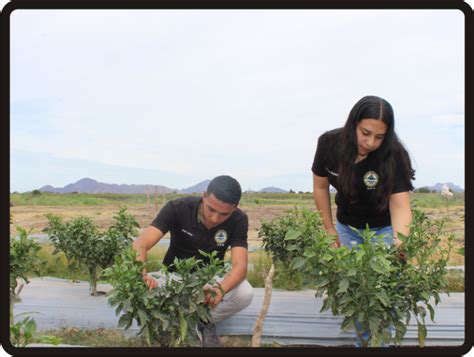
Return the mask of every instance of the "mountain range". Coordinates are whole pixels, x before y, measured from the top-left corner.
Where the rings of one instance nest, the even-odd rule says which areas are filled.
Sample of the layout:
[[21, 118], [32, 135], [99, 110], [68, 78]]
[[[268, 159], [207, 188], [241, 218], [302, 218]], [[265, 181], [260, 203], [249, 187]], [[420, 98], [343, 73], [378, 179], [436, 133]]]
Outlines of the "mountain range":
[[[158, 194], [169, 193], [191, 194], [196, 193], [202, 193], [206, 191], [210, 180], [208, 179], [198, 183], [196, 185], [182, 189], [171, 188], [160, 185], [138, 185], [116, 184], [102, 183], [90, 178], [83, 178], [75, 183], [69, 184], [63, 187], [58, 187], [58, 188], [48, 185], [41, 187], [38, 191], [57, 193], [74, 193], [72, 192], [94, 194], [105, 193], [128, 194], [146, 194], [147, 192], [154, 195], [155, 189]], [[266, 187], [257, 192], [287, 193], [288, 191], [275, 187]]]
[[[460, 187], [454, 184], [455, 183], [448, 182], [446, 184], [451, 191], [454, 192], [462, 192], [465, 190]], [[444, 184], [445, 183], [437, 183], [433, 186], [425, 186], [428, 188], [432, 191], [440, 192]]]
[[[200, 182], [193, 186], [183, 189], [171, 188], [160, 185], [135, 185], [102, 183], [90, 178], [83, 178], [75, 183], [69, 184], [61, 188], [61, 187], [56, 188], [50, 185], [43, 186], [39, 190], [43, 192], [62, 193], [74, 193], [72, 192], [93, 194], [106, 193], [129, 194], [154, 194], [155, 190], [158, 194], [171, 193], [189, 194], [196, 193], [203, 193], [207, 188], [210, 181], [209, 179]], [[271, 186], [263, 188], [256, 192], [263, 193], [289, 193], [286, 190], [276, 187]], [[452, 192], [461, 192], [465, 190], [450, 182], [451, 183], [446, 183]], [[431, 190], [440, 191], [444, 183], [438, 183], [433, 186], [424, 186]], [[335, 192], [335, 190], [331, 186], [331, 192]]]

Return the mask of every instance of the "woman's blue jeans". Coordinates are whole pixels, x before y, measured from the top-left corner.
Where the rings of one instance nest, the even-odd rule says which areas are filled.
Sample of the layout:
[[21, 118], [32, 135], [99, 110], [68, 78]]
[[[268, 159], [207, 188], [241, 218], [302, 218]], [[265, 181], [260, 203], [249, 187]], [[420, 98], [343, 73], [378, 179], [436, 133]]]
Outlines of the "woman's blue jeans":
[[[336, 221], [336, 227], [341, 245], [351, 248], [359, 244], [363, 244], [363, 238], [355, 231], [348, 226]], [[393, 242], [393, 231], [392, 226], [385, 226], [387, 227], [370, 228], [378, 235], [384, 235], [383, 239], [385, 244], [389, 247]], [[369, 331], [364, 331], [362, 334], [362, 338], [366, 341], [369, 339], [370, 335]], [[356, 338], [355, 347], [362, 347], [362, 342], [356, 333]], [[357, 329], [362, 328], [360, 324], [356, 319], [355, 323]], [[393, 326], [391, 326], [389, 330], [391, 334], [393, 331]], [[360, 229], [358, 231], [362, 233], [363, 229]], [[383, 344], [382, 347], [386, 347]]]
[[[358, 244], [362, 244], [363, 240], [362, 236], [348, 226], [336, 221], [336, 229], [338, 233], [339, 239], [342, 245], [350, 248]], [[383, 238], [385, 245], [390, 246], [393, 242], [393, 230], [392, 226], [385, 226], [387, 227], [371, 228], [371, 231], [375, 231], [376, 235], [382, 235], [386, 236]], [[357, 231], [361, 232], [365, 229], [360, 229]]]

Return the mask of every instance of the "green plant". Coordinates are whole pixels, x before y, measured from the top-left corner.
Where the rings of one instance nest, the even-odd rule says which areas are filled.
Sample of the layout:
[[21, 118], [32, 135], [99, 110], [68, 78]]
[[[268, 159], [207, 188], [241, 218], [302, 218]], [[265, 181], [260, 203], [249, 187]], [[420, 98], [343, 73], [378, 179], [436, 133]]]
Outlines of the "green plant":
[[313, 243], [316, 238], [326, 237], [326, 233], [322, 227], [322, 223], [318, 213], [305, 208], [299, 209], [295, 208], [284, 215], [269, 222], [263, 221], [258, 233], [262, 240], [264, 249], [271, 253], [276, 268], [275, 277], [278, 287], [289, 288], [293, 290], [301, 289], [304, 280], [301, 268], [305, 265], [306, 259], [304, 255], [306, 251]]
[[[409, 236], [398, 235], [403, 244], [398, 248], [385, 246], [381, 236], [377, 236], [368, 228], [362, 232], [364, 243], [350, 249], [346, 247], [331, 249], [317, 242], [304, 254], [307, 259], [306, 273], [314, 277], [317, 298], [326, 294], [321, 311], [331, 310], [333, 314], [343, 316], [342, 329], [354, 328], [361, 338], [362, 332], [369, 331], [370, 336], [368, 340], [361, 340], [364, 346], [379, 346], [393, 342], [397, 345], [401, 344], [411, 317], [415, 317], [418, 327], [418, 337], [420, 346], [424, 346], [427, 333], [425, 319], [428, 310], [432, 321], [434, 321], [434, 309], [429, 301], [432, 296], [436, 304], [440, 301], [439, 293], [446, 285], [446, 267], [451, 250], [453, 236], [448, 236], [448, 247], [444, 248], [440, 245], [443, 228], [443, 220], [431, 222], [421, 211], [414, 210]], [[395, 328], [395, 337], [390, 336], [390, 326]]]
[[[306, 254], [310, 261], [309, 265], [313, 270], [316, 289], [316, 296], [320, 297], [326, 294], [321, 311], [330, 310], [335, 315], [344, 316], [341, 329], [355, 329], [362, 341], [362, 346], [379, 346], [384, 342], [390, 342], [389, 327], [398, 321], [397, 316], [393, 314], [393, 302], [391, 298], [392, 282], [391, 276], [397, 269], [390, 264], [391, 254], [385, 246], [381, 237], [376, 236], [370, 229], [366, 229], [362, 234], [365, 242], [352, 249], [345, 247], [334, 249], [329, 249], [325, 252], [318, 251], [318, 249], [311, 250]], [[361, 335], [366, 331], [370, 331], [370, 340], [364, 340]]]
[[[397, 290], [402, 298], [397, 299], [396, 306], [400, 313], [405, 315], [407, 325], [410, 320], [410, 312], [414, 315], [418, 325], [418, 337], [420, 346], [424, 346], [427, 333], [425, 324], [426, 308], [429, 312], [430, 318], [433, 322], [435, 313], [433, 307], [429, 302], [430, 297], [434, 297], [435, 305], [440, 302], [439, 292], [447, 286], [447, 266], [455, 237], [452, 233], [447, 235], [447, 248], [441, 245], [446, 219], [431, 220], [422, 212], [418, 210], [413, 210], [413, 221], [410, 228], [410, 234], [406, 236], [399, 234], [405, 257], [397, 267], [401, 271], [397, 276]], [[408, 263], [404, 263], [406, 258]]]
[[104, 269], [114, 263], [114, 259], [125, 247], [129, 246], [132, 240], [131, 236], [134, 232], [138, 224], [135, 219], [122, 208], [114, 218], [116, 222], [103, 233], [88, 217], [79, 217], [68, 223], [63, 223], [62, 218], [52, 215], [47, 215], [48, 225], [44, 230], [49, 234], [49, 238], [56, 248], [54, 253], [61, 251], [65, 254], [70, 264], [79, 263], [87, 267], [89, 278], [91, 293], [93, 295], [97, 295], [97, 290], [98, 268]]
[[[440, 301], [439, 294], [446, 286], [446, 268], [454, 238], [452, 234], [447, 237], [448, 247], [441, 246], [445, 220], [430, 221], [424, 213], [415, 209], [413, 213], [413, 219], [408, 236], [398, 235], [403, 244], [398, 248], [385, 246], [382, 237], [377, 235], [367, 227], [361, 234], [365, 242], [350, 249], [346, 247], [332, 248], [332, 240], [323, 229], [321, 220], [316, 214], [303, 210], [302, 215], [294, 211], [271, 222], [262, 224], [262, 231], [265, 249], [271, 251], [274, 260], [282, 262], [287, 272], [297, 270], [311, 281], [316, 290], [316, 297], [324, 297], [321, 312], [328, 310], [343, 317], [341, 329], [355, 329], [361, 338], [364, 331], [369, 331], [369, 339], [361, 341], [364, 346], [378, 346], [392, 342], [397, 345], [401, 343], [412, 315], [417, 320], [419, 344], [424, 347], [427, 332], [425, 321], [428, 312], [434, 321], [434, 309], [430, 302], [432, 296], [436, 304]], [[393, 325], [396, 335], [391, 337], [390, 330]]]
[[34, 312], [27, 312], [16, 315], [16, 317], [26, 315], [26, 317], [14, 323], [10, 327], [10, 336], [12, 344], [16, 347], [25, 347], [29, 344], [34, 341], [38, 341], [42, 343], [48, 343], [58, 345], [61, 341], [60, 337], [46, 335], [36, 336], [37, 332], [37, 326], [35, 320], [28, 314], [32, 314]]
[[[31, 316], [26, 316], [25, 318], [15, 323], [10, 326], [10, 336], [12, 344], [16, 347], [24, 347], [32, 341], [37, 328], [35, 320]], [[16, 315], [18, 317], [27, 313]]]
[[127, 212], [127, 207], [121, 207], [118, 212], [114, 217], [115, 223], [109, 227], [109, 235], [115, 234], [119, 235], [127, 240], [129, 240], [133, 237], [138, 235], [138, 231], [139, 225], [135, 218]]
[[12, 318], [13, 308], [13, 303], [20, 301], [16, 291], [18, 286], [18, 279], [23, 279], [26, 284], [29, 284], [28, 276], [33, 273], [38, 273], [43, 261], [37, 257], [41, 246], [28, 236], [30, 232], [23, 228], [24, 227], [16, 226], [17, 230], [19, 233], [19, 238], [10, 237], [10, 250], [9, 254], [10, 258], [10, 270], [9, 274], [10, 286], [10, 318]]
[[210, 321], [210, 310], [208, 306], [203, 304], [205, 296], [203, 288], [206, 284], [214, 285], [216, 275], [222, 274], [224, 270], [223, 264], [216, 256], [215, 252], [210, 254], [200, 251], [203, 256], [207, 256], [210, 260], [209, 264], [203, 265], [201, 261], [194, 258], [183, 260], [174, 259], [174, 265], [180, 280], [176, 281], [172, 278], [173, 274], [169, 272], [163, 265], [160, 271], [165, 277], [165, 283], [154, 289], [148, 289], [143, 280], [142, 274], [144, 263], [138, 260], [136, 251], [130, 248], [116, 258], [115, 264], [104, 272], [113, 287], [108, 301], [111, 306], [116, 306], [116, 315], [122, 313], [117, 326], [128, 329], [135, 320], [140, 329], [139, 334], [143, 336], [149, 345], [156, 343], [165, 347], [190, 346], [197, 346], [198, 342], [195, 327], [199, 320]]

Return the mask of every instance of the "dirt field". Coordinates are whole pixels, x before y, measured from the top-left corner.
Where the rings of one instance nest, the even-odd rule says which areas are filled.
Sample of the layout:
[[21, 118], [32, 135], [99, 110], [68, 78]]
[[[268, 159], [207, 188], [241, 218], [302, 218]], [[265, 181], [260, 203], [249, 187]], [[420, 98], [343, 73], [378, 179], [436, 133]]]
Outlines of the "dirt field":
[[[11, 207], [11, 213], [13, 216], [13, 223], [11, 226], [11, 234], [15, 236], [16, 232], [15, 225], [19, 225], [27, 229], [32, 229], [32, 233], [42, 233], [42, 229], [46, 228], [47, 220], [45, 215], [49, 213], [55, 214], [67, 220], [80, 216], [88, 216], [103, 230], [113, 223], [113, 215], [119, 210], [119, 205], [105, 205], [103, 206], [17, 206]], [[262, 219], [269, 220], [273, 219], [283, 214], [288, 210], [294, 207], [290, 205], [246, 205], [240, 208], [249, 216], [249, 245], [252, 247], [258, 247], [261, 243], [258, 237], [258, 231]], [[452, 206], [447, 213], [446, 208], [428, 208], [423, 210], [430, 218], [437, 219], [445, 217], [449, 219], [445, 227], [445, 231], [456, 234], [456, 249], [464, 246], [464, 230], [465, 224], [464, 219], [465, 215], [464, 206]], [[153, 205], [149, 207], [145, 205], [128, 205], [128, 211], [137, 219], [142, 229], [149, 225], [156, 215]], [[464, 257], [454, 252], [451, 260], [453, 265], [464, 265]], [[306, 206], [313, 209], [313, 206]], [[158, 206], [158, 210], [162, 207]], [[335, 211], [333, 215], [335, 218]]]
[[[51, 213], [59, 216], [66, 220], [66, 221], [79, 216], [86, 216], [91, 218], [100, 228], [105, 229], [113, 223], [113, 216], [118, 210], [120, 206], [112, 205], [98, 207], [84, 206], [18, 206], [10, 208], [14, 222], [11, 226], [11, 230], [12, 234], [16, 234], [16, 230], [15, 225], [19, 225], [27, 229], [32, 229], [32, 234], [41, 233], [47, 224], [46, 214]], [[291, 209], [291, 206], [279, 206], [273, 205], [266, 207], [262, 206], [246, 207], [243, 208], [249, 217], [249, 242], [252, 245], [259, 245], [258, 231], [261, 219], [272, 219], [277, 217], [282, 214], [287, 210]], [[148, 208], [141, 205], [131, 205], [127, 207], [129, 212], [136, 218], [142, 229], [150, 224], [157, 214], [153, 207]]]

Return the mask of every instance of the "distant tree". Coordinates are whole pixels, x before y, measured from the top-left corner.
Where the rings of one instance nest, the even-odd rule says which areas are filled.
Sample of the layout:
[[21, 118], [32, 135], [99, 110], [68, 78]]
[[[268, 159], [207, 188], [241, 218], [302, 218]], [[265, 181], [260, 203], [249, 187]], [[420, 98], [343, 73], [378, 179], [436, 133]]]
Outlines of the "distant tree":
[[291, 190], [290, 188], [289, 193], [294, 194], [295, 192], [292, 188]]
[[425, 187], [421, 187], [416, 190], [415, 191], [415, 192], [424, 193], [430, 193], [431, 191], [428, 187], [424, 186]]
[[41, 191], [37, 189], [36, 189], [32, 191], [32, 195], [36, 197], [41, 195]]

